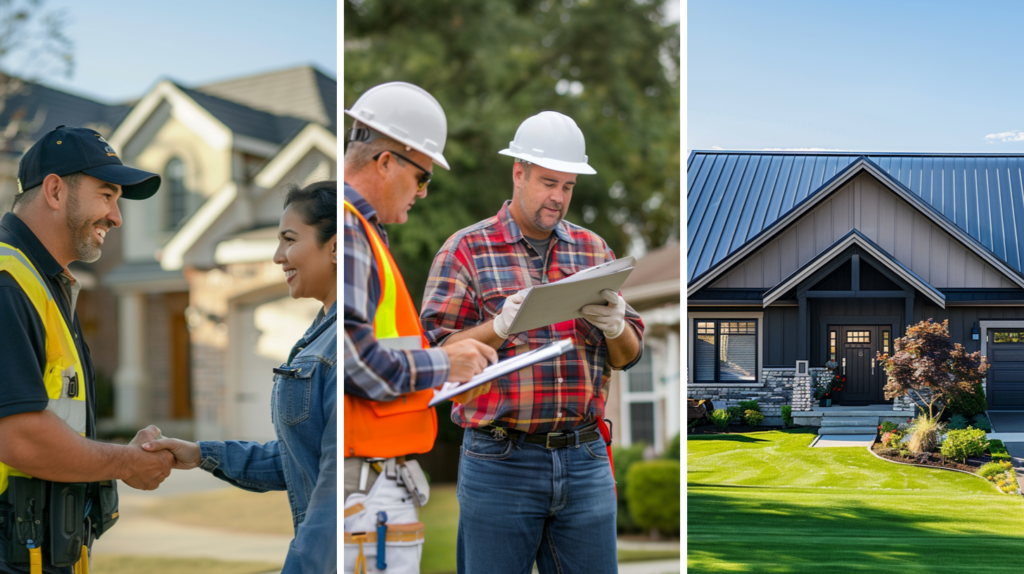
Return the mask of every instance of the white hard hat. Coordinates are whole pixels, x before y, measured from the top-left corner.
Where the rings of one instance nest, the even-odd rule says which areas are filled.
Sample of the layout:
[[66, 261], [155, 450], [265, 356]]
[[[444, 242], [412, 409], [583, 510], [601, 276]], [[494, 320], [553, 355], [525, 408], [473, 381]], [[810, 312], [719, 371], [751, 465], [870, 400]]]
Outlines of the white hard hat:
[[364, 93], [346, 113], [371, 129], [430, 157], [436, 163], [445, 169], [450, 169], [442, 153], [444, 148], [447, 132], [446, 116], [440, 104], [430, 93], [415, 85], [404, 82], [390, 82], [373, 87]]
[[585, 152], [584, 136], [572, 118], [558, 112], [544, 111], [525, 120], [519, 127], [508, 149], [502, 150], [498, 153], [520, 159], [555, 171], [580, 174], [597, 174], [595, 170], [587, 164], [588, 158]]

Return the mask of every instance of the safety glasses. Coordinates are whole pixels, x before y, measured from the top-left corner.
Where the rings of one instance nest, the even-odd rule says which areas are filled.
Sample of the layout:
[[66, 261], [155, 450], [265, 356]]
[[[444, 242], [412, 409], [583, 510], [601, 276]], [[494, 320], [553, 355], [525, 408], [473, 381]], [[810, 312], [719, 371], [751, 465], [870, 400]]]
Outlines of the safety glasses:
[[[418, 191], [421, 191], [431, 182], [432, 172], [425, 169], [410, 159], [396, 152], [387, 149], [386, 152], [398, 157], [408, 162], [420, 170], [422, 173], [418, 179], [417, 186]], [[372, 157], [373, 161], [377, 161], [380, 156], [385, 152], [383, 151]]]

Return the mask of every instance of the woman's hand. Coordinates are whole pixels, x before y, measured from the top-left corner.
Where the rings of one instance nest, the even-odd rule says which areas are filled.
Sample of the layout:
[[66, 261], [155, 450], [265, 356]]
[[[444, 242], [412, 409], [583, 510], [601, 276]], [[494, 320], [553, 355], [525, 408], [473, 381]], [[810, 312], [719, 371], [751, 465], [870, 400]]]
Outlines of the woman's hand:
[[198, 467], [201, 461], [201, 452], [198, 444], [178, 439], [168, 438], [160, 438], [160, 439], [149, 441], [142, 445], [143, 449], [149, 452], [154, 452], [166, 450], [172, 453], [176, 459], [174, 469], [188, 470]]

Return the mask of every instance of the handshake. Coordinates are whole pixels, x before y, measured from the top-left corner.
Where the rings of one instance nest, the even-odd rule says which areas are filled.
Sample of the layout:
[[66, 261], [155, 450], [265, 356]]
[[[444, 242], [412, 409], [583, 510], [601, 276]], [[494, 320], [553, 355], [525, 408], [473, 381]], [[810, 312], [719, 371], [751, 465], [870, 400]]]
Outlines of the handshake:
[[122, 481], [133, 488], [141, 490], [155, 490], [169, 475], [172, 469], [186, 470], [195, 468], [202, 462], [199, 444], [177, 439], [163, 437], [159, 428], [151, 425], [139, 431], [127, 446], [123, 470], [120, 477]]

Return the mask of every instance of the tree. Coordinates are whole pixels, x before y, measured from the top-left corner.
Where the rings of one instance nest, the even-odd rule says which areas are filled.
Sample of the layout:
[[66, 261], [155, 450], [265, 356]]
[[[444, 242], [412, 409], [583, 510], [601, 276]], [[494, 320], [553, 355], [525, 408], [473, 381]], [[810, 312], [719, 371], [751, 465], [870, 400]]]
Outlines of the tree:
[[496, 153], [507, 146], [521, 121], [543, 110], [555, 110], [573, 117], [586, 137], [588, 157], [598, 176], [579, 176], [566, 219], [595, 231], [621, 256], [635, 237], [650, 249], [679, 239], [680, 154], [679, 137], [679, 24], [663, 24], [666, 0], [514, 0], [481, 2], [473, 0], [351, 0], [345, 3], [345, 53], [344, 100], [346, 109], [367, 89], [382, 82], [402, 80], [417, 84], [435, 96], [447, 112], [449, 133], [444, 153], [452, 170], [436, 169], [426, 202], [417, 202], [406, 225], [389, 226], [393, 252], [415, 301], [419, 302], [433, 256], [447, 238], [460, 229], [495, 214], [512, 192], [511, 159]]
[[[910, 394], [917, 399], [918, 404], [927, 404], [929, 418], [934, 419], [940, 416], [950, 397], [956, 392], [969, 392], [981, 381], [989, 365], [979, 352], [970, 353], [959, 343], [952, 343], [948, 329], [948, 320], [938, 324], [928, 319], [910, 327], [905, 336], [894, 340], [894, 355], [878, 353], [877, 358], [882, 363], [887, 375], [887, 383], [884, 389], [886, 398], [891, 399], [904, 394]], [[939, 410], [935, 413], [935, 405], [939, 405]]]

